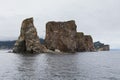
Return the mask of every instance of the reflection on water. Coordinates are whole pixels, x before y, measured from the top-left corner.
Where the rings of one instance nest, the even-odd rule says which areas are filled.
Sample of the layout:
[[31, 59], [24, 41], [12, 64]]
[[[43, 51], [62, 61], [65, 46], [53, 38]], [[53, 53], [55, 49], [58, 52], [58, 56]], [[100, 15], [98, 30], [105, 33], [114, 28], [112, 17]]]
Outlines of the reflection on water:
[[85, 53], [67, 54], [60, 55], [54, 54], [34, 54], [36, 55], [31, 54], [23, 55], [21, 54], [7, 53], [7, 51], [0, 50], [0, 80], [120, 80], [120, 53], [119, 51], [107, 52], [99, 52]]

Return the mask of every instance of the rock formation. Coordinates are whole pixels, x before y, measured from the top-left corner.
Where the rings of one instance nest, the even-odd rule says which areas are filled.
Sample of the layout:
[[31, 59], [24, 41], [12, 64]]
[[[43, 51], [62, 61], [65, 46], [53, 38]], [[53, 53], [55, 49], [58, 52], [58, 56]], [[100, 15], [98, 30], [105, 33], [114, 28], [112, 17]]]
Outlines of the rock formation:
[[99, 42], [101, 41], [96, 41], [98, 42], [94, 42], [94, 44], [96, 51], [109, 51], [110, 50], [110, 46], [108, 45], [104, 45], [106, 44]]
[[85, 51], [94, 51], [95, 50], [94, 47], [93, 40], [91, 36], [90, 35], [86, 35], [84, 36], [85, 38], [85, 43], [87, 50]]
[[46, 33], [45, 42], [45, 46], [49, 49], [54, 51], [56, 50], [60, 50], [62, 52], [76, 52], [76, 27], [77, 27], [75, 23], [75, 21], [71, 20], [72, 21], [62, 22], [48, 22], [46, 25]]
[[42, 46], [39, 40], [39, 37], [38, 37], [36, 29], [33, 23], [33, 18], [27, 18], [29, 19], [25, 19], [22, 23], [20, 34], [20, 35], [14, 46], [13, 51], [13, 52], [18, 53], [24, 53], [25, 52], [34, 53], [47, 52], [47, 48], [43, 45]]
[[87, 51], [87, 47], [85, 43], [85, 39], [84, 34], [83, 32], [77, 32], [76, 35], [76, 41], [77, 45], [76, 43], [77, 46], [76, 51], [79, 52], [83, 52]]
[[47, 52], [52, 53], [50, 52], [54, 53], [69, 52], [81, 52], [90, 51], [94, 51], [94, 47], [92, 37], [87, 35], [83, 35], [85, 34], [81, 32], [77, 32], [76, 29], [77, 27], [74, 20], [69, 21], [65, 22], [56, 22], [52, 21], [47, 23], [46, 26], [46, 35], [44, 45], [41, 44], [38, 36], [37, 33], [36, 29], [33, 23], [33, 18], [27, 18], [29, 19], [25, 19], [22, 23], [20, 34], [20, 35], [14, 46], [13, 51], [13, 52], [18, 53], [40, 53]]
[[55, 51], [56, 49], [61, 51], [64, 52], [81, 52], [90, 51], [94, 51], [94, 47], [92, 37], [90, 36], [84, 36], [84, 33], [80, 32], [78, 32], [76, 31], [77, 25], [76, 27], [75, 21], [71, 20], [73, 21], [61, 22], [48, 22], [46, 25], [46, 33], [45, 42], [45, 46], [49, 49]]

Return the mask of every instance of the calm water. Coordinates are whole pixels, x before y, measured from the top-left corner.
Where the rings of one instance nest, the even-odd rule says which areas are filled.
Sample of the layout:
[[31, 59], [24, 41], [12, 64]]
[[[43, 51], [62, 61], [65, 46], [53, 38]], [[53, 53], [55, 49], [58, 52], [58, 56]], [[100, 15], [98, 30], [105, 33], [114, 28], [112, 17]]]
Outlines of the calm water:
[[62, 55], [48, 54], [28, 55], [17, 54], [11, 53], [6, 53], [9, 51], [5, 50], [0, 50], [0, 80], [120, 80], [120, 53], [119, 51], [101, 52], [91, 52], [81, 53], [71, 54], [67, 55], [67, 54]]

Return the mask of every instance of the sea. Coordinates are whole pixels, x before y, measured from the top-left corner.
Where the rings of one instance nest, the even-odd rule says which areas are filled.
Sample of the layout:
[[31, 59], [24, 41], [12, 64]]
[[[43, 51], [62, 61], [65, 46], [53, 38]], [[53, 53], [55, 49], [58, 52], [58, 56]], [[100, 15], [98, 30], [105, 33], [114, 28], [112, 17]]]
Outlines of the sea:
[[91, 52], [84, 52], [72, 54], [49, 54], [45, 53], [37, 54], [21, 54], [9, 53], [9, 50], [0, 50], [0, 80], [120, 80], [120, 52], [119, 50], [115, 51], [109, 51]]

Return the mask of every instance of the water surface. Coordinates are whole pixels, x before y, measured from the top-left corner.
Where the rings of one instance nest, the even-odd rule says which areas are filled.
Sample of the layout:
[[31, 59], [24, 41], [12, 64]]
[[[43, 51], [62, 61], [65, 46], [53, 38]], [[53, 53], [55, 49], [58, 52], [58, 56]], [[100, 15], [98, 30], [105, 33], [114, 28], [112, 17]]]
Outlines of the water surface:
[[0, 80], [120, 80], [120, 51], [115, 51], [97, 52], [90, 52], [71, 54], [58, 54], [60, 55], [54, 54], [44, 54], [26, 55], [10, 53], [6, 53], [9, 51], [5, 50], [0, 50]]

